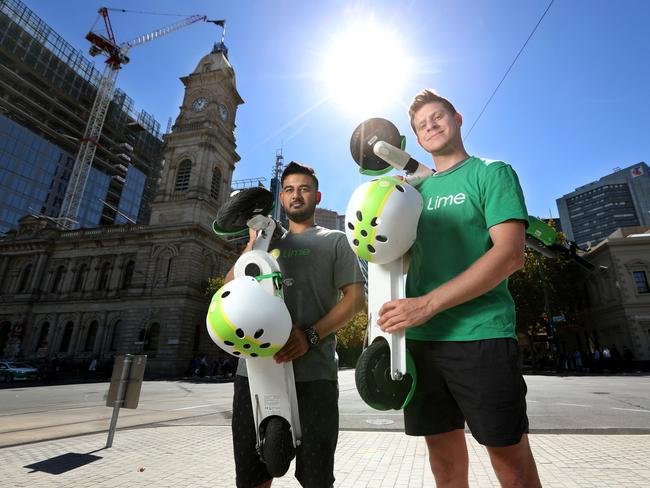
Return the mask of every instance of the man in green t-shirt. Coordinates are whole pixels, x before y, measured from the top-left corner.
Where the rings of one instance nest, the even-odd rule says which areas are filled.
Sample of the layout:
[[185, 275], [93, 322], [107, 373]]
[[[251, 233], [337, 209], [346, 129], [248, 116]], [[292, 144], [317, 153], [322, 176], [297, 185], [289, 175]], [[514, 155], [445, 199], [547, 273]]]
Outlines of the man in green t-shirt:
[[431, 154], [437, 172], [417, 186], [425, 202], [418, 226], [417, 239], [411, 249], [405, 299], [388, 302], [380, 309], [379, 325], [386, 333], [406, 329], [407, 346], [414, 358], [418, 374], [417, 390], [404, 412], [406, 434], [425, 436], [432, 471], [438, 486], [468, 486], [468, 457], [464, 431], [465, 422], [478, 442], [486, 446], [499, 481], [503, 486], [541, 486], [527, 436], [526, 387], [521, 371], [515, 332], [515, 307], [507, 286], [508, 277], [523, 266], [527, 211], [517, 176], [507, 163], [468, 156], [461, 138], [462, 117], [448, 100], [427, 89], [415, 96], [409, 110], [411, 124], [420, 145]]

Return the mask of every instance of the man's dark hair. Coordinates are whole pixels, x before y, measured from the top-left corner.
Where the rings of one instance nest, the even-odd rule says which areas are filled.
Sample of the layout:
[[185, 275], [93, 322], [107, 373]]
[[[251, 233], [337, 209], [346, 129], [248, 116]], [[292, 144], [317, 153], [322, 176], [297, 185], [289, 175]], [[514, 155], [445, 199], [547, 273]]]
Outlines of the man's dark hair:
[[281, 187], [284, 188], [284, 181], [287, 176], [294, 174], [302, 174], [307, 175], [313, 178], [315, 185], [315, 190], [318, 191], [318, 180], [315, 173], [314, 169], [310, 167], [294, 161], [291, 161], [285, 168], [281, 176]]
[[412, 129], [416, 132], [413, 120], [415, 113], [426, 104], [433, 103], [440, 103], [454, 116], [457, 112], [453, 104], [447, 99], [439, 95], [432, 89], [425, 89], [416, 95], [411, 103], [408, 112]]

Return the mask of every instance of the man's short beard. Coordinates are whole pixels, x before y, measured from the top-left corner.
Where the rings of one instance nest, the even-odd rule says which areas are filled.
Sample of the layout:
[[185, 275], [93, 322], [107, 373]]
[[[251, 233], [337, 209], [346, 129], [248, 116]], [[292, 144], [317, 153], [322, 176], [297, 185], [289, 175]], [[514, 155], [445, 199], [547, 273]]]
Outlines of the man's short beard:
[[315, 212], [315, 207], [310, 208], [306, 207], [296, 210], [285, 210], [290, 220], [297, 223], [302, 223], [312, 218]]

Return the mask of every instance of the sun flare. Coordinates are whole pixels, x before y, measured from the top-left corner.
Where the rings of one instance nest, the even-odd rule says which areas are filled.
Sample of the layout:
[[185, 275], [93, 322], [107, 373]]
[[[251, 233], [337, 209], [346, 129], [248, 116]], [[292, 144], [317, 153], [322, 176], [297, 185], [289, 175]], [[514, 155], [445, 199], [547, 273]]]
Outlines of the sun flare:
[[323, 64], [322, 77], [328, 87], [329, 95], [346, 111], [355, 115], [370, 115], [377, 112], [385, 105], [397, 100], [410, 74], [410, 62], [400, 42], [400, 37], [385, 26], [380, 26], [371, 20], [350, 25], [332, 39]]

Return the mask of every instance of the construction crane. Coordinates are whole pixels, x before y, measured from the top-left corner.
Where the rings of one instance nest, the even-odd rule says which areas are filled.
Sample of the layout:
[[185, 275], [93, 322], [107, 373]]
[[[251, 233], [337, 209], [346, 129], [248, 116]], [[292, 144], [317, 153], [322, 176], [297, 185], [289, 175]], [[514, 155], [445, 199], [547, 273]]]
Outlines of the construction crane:
[[[97, 92], [81, 142], [57, 222], [60, 228], [66, 230], [71, 229], [77, 222], [76, 220], [91, 166], [93, 161], [109, 106], [113, 96], [117, 76], [121, 67], [129, 62], [127, 54], [131, 48], [141, 45], [198, 22], [210, 22], [225, 28], [225, 20], [210, 20], [204, 15], [193, 15], [168, 26], [158, 29], [129, 41], [118, 45], [113, 32], [108, 11], [127, 12], [122, 9], [111, 9], [103, 7], [98, 10], [99, 16], [86, 38], [91, 44], [89, 52], [92, 57], [102, 54], [106, 56], [106, 66], [97, 88]], [[92, 31], [99, 19], [103, 19], [107, 37]]]

